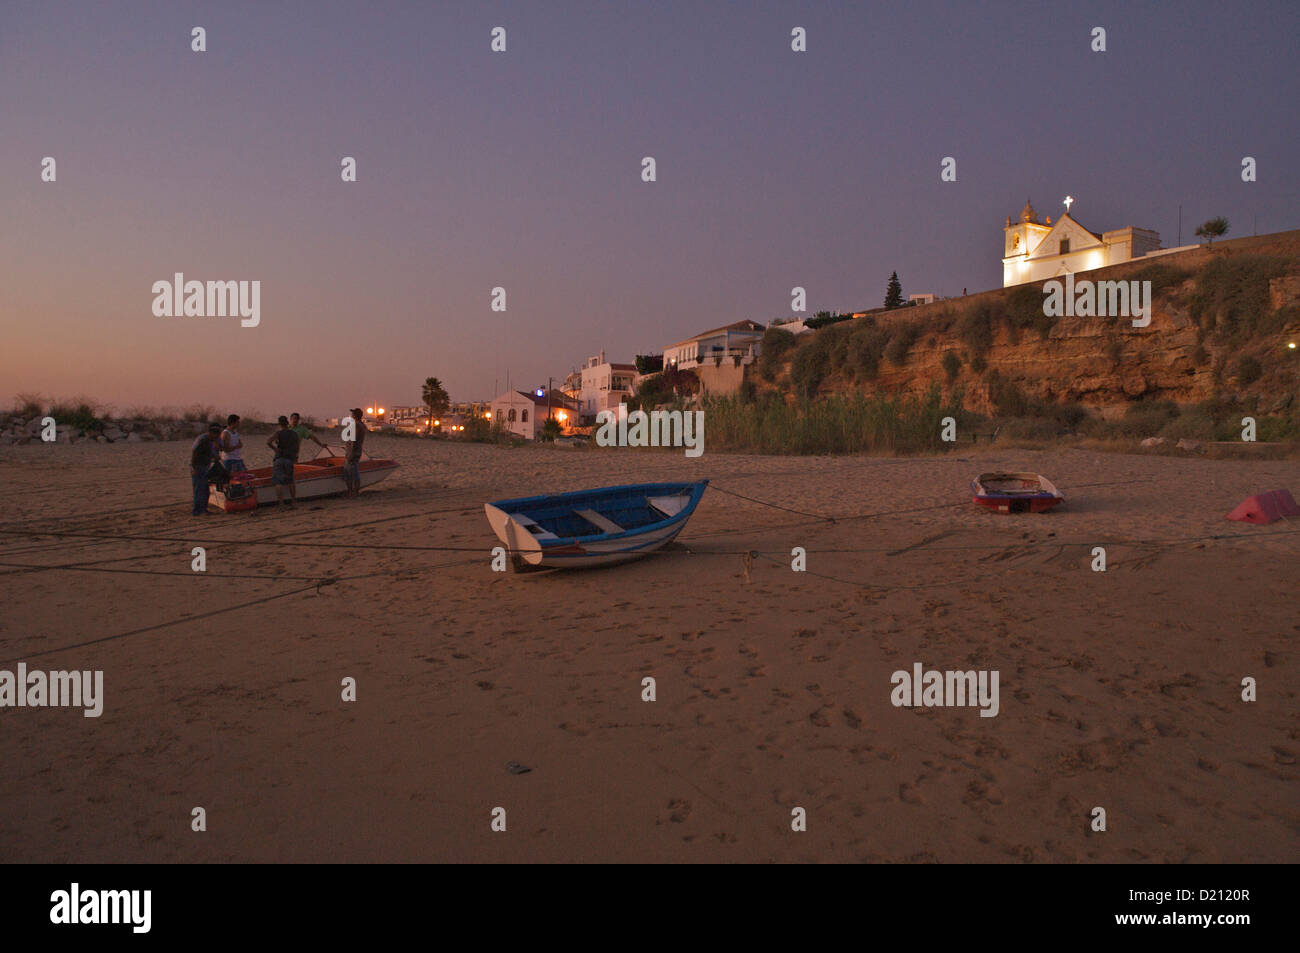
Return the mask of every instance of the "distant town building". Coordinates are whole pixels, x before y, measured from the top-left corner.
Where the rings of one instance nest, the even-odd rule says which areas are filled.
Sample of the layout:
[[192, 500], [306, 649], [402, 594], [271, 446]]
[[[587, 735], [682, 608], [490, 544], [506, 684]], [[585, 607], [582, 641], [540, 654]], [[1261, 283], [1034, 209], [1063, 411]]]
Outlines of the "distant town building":
[[578, 369], [570, 372], [564, 379], [560, 388], [567, 396], [576, 402], [581, 403], [582, 380], [582, 370]]
[[494, 426], [498, 421], [503, 428], [526, 439], [537, 439], [548, 414], [555, 419], [562, 429], [568, 429], [577, 424], [578, 404], [559, 390], [540, 393], [509, 390], [488, 403]]
[[387, 410], [384, 420], [387, 425], [399, 430], [413, 431], [424, 428], [427, 424], [428, 416], [428, 408], [419, 406], [410, 406], [406, 407], [394, 407]]
[[1053, 225], [1050, 216], [1040, 223], [1032, 204], [1027, 202], [1015, 224], [1007, 217], [1004, 229], [1004, 287], [1105, 267], [1143, 256], [1160, 249], [1160, 236], [1153, 230], [1131, 227], [1112, 230], [1099, 234], [1086, 229], [1071, 217], [1068, 208], [1074, 199], [1066, 199], [1067, 211]]
[[602, 410], [615, 409], [631, 396], [637, 372], [634, 364], [608, 362], [603, 350], [599, 355], [588, 358], [581, 369], [578, 398], [580, 414], [585, 418], [592, 418]]
[[672, 366], [682, 369], [693, 368], [703, 363], [728, 358], [740, 358], [742, 363], [751, 363], [758, 355], [765, 327], [751, 320], [745, 320], [707, 331], [665, 348], [664, 353], [664, 368]]

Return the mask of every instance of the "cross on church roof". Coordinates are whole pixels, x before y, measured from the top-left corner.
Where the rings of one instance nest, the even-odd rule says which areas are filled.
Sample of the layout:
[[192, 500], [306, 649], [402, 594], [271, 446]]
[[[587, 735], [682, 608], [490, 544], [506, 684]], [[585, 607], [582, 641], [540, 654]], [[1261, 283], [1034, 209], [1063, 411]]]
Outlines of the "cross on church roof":
[[1066, 207], [1068, 213], [1072, 204], [1075, 200], [1071, 196], [1067, 195], [1064, 200], [1063, 203]]

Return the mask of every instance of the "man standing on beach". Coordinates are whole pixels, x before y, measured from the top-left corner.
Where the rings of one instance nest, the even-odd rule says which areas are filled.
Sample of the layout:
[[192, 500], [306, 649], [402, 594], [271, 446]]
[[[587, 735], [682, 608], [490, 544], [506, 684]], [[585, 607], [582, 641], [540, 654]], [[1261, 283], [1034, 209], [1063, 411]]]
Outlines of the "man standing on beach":
[[322, 448], [328, 449], [327, 445], [321, 442], [311, 429], [306, 425], [301, 423], [301, 415], [295, 412], [290, 415], [290, 427], [298, 435], [300, 442], [300, 447], [308, 440], [312, 441]]
[[278, 418], [280, 429], [268, 439], [267, 445], [274, 450], [272, 481], [275, 486], [278, 505], [284, 505], [283, 489], [286, 484], [289, 488], [290, 498], [289, 504], [291, 507], [296, 499], [296, 484], [294, 480], [294, 465], [297, 459], [300, 443], [298, 435], [290, 428], [288, 419], [283, 415]]
[[220, 441], [224, 466], [231, 474], [246, 471], [246, 467], [242, 457], [242, 438], [239, 432], [240, 416], [235, 414], [228, 415], [227, 428], [221, 432]]
[[358, 497], [360, 489], [360, 473], [359, 469], [365, 436], [368, 432], [364, 422], [360, 408], [351, 408], [350, 414], [354, 424], [354, 438], [350, 441], [345, 440], [346, 452], [343, 474], [347, 490], [346, 497]]
[[209, 496], [209, 477], [213, 467], [219, 460], [221, 449], [221, 426], [214, 422], [209, 425], [208, 432], [198, 436], [192, 444], [190, 465], [193, 493], [192, 516], [207, 516]]

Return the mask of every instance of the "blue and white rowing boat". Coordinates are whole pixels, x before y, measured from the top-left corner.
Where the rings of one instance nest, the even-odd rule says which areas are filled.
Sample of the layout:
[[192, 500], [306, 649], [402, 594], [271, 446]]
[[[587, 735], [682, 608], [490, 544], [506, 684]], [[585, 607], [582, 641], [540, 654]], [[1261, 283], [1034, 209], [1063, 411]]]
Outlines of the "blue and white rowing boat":
[[671, 542], [681, 532], [705, 491], [708, 480], [695, 482], [627, 485], [485, 503], [485, 511], [491, 527], [512, 554], [516, 568], [584, 568], [616, 564], [645, 556]]

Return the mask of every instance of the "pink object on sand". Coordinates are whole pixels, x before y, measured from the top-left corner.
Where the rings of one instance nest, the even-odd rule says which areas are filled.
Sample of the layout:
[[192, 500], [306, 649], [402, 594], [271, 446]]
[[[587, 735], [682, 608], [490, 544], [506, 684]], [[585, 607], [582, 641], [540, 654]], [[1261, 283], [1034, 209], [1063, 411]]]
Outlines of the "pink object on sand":
[[1287, 489], [1280, 489], [1250, 496], [1227, 515], [1227, 519], [1260, 524], [1269, 524], [1279, 519], [1300, 517], [1300, 507]]

